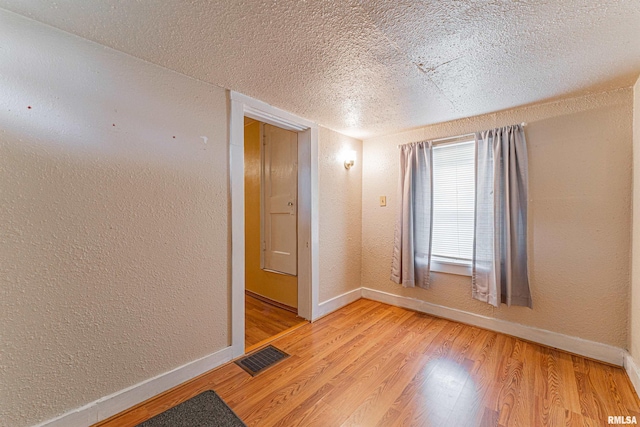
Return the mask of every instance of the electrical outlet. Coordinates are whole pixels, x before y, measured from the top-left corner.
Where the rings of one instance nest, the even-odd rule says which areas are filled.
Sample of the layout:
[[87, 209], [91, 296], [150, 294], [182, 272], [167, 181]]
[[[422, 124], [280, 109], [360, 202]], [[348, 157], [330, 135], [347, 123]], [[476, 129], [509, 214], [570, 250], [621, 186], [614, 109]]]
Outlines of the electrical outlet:
[[381, 207], [385, 207], [386, 205], [386, 196], [380, 196], [380, 205]]

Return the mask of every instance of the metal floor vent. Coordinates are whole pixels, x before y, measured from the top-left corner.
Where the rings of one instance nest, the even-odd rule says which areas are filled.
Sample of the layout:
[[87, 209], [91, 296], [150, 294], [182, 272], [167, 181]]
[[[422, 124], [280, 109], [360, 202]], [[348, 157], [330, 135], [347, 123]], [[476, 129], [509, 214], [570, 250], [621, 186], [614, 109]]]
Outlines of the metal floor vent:
[[235, 363], [251, 375], [254, 376], [273, 365], [290, 356], [288, 354], [270, 345], [252, 354], [238, 360]]

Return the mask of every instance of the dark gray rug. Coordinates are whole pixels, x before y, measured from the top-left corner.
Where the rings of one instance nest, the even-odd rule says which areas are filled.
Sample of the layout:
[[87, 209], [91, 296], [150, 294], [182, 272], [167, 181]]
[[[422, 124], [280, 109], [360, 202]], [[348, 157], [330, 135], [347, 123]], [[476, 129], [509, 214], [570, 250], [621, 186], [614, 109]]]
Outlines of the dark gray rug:
[[138, 425], [137, 427], [247, 427], [241, 420], [214, 391], [206, 391], [152, 418]]

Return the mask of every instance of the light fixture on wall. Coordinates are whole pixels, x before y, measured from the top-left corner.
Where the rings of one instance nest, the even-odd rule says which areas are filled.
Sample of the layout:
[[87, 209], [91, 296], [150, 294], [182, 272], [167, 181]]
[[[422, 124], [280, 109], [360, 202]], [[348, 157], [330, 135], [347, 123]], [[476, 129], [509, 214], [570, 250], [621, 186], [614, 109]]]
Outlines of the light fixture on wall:
[[354, 165], [357, 155], [355, 150], [349, 150], [345, 152], [344, 159], [344, 165], [347, 170], [348, 170]]

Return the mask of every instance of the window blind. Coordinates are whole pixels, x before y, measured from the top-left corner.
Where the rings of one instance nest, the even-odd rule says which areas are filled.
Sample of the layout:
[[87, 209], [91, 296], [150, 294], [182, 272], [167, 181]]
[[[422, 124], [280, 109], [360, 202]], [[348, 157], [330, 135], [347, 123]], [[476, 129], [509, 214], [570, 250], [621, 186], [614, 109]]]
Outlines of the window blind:
[[432, 256], [438, 259], [456, 261], [471, 261], [473, 254], [475, 185], [475, 140], [463, 142], [434, 146], [433, 151], [433, 217]]

